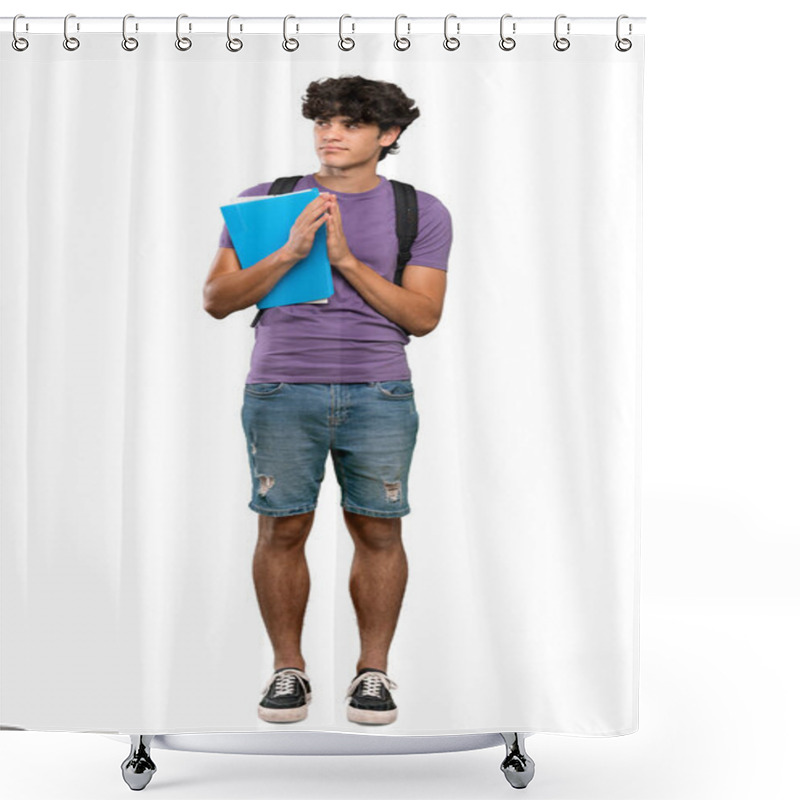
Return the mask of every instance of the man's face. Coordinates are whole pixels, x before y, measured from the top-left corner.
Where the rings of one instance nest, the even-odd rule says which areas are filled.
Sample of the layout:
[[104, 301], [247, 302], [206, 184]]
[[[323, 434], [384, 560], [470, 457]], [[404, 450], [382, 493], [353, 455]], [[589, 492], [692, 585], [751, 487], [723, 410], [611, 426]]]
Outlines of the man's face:
[[397, 137], [400, 127], [395, 127], [381, 135], [377, 123], [356, 122], [344, 116], [334, 116], [329, 118], [318, 117], [314, 122], [315, 146], [321, 165], [333, 168], [348, 168], [362, 165], [374, 160], [376, 164], [382, 147], [390, 145]]

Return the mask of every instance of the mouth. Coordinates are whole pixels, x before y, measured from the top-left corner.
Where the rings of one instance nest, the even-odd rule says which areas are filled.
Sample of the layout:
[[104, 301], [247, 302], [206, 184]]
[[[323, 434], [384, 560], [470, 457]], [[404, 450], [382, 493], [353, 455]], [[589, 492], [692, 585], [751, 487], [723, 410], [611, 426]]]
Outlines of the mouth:
[[326, 147], [321, 148], [326, 152], [331, 151], [343, 151], [344, 149], [345, 148]]

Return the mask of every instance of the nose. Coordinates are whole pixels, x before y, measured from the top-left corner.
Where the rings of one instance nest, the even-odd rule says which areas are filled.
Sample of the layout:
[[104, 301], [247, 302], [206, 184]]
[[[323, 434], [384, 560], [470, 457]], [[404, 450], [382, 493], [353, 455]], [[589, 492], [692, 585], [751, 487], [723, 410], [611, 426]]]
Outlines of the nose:
[[338, 121], [330, 121], [328, 126], [324, 133], [324, 138], [326, 141], [330, 139], [339, 140], [344, 129], [344, 125]]

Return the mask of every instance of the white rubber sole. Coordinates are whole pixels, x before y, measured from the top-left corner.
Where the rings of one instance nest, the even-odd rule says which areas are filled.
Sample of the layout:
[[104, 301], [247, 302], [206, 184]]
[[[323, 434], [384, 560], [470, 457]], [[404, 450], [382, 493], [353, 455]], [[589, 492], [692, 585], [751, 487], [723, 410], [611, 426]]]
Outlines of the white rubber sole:
[[283, 709], [275, 709], [265, 708], [259, 704], [258, 709], [258, 715], [261, 720], [267, 722], [272, 722], [283, 723], [300, 721], [306, 718], [308, 713], [308, 707], [313, 696], [310, 692], [306, 697], [306, 704], [300, 707]]
[[388, 724], [395, 721], [398, 715], [398, 709], [396, 708], [391, 710], [379, 711], [361, 709], [348, 705], [347, 708], [347, 718], [349, 721], [361, 724], [372, 724], [377, 725], [384, 724]]

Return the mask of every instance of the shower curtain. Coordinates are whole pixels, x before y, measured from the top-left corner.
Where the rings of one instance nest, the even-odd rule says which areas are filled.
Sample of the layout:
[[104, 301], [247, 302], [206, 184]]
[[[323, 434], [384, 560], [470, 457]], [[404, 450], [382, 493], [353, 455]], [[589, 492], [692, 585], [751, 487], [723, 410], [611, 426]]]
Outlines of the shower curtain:
[[405, 348], [419, 428], [405, 491], [410, 509], [401, 522], [409, 575], [385, 673], [395, 684], [396, 722], [367, 728], [346, 720], [344, 699], [359, 655], [359, 628], [348, 586], [355, 546], [343, 519], [343, 490], [328, 454], [306, 553], [311, 585], [301, 641], [314, 696], [307, 718], [288, 728], [398, 735], [514, 731], [610, 736], [637, 730], [640, 483], [641, 235], [643, 36], [633, 34], [630, 50], [617, 49], [614, 29], [571, 38], [568, 49], [556, 49], [552, 32], [521, 35], [503, 49], [496, 32], [465, 34], [448, 50], [441, 35], [410, 36], [411, 47], [398, 50], [391, 31], [357, 34], [350, 50], [339, 47], [335, 19], [328, 34], [293, 33], [300, 47], [284, 49], [280, 34], [246, 36], [239, 50], [227, 49], [225, 28], [192, 36], [188, 49], [178, 49], [174, 32], [139, 33], [136, 49], [123, 49], [119, 33], [85, 33], [71, 52], [60, 34], [31, 34], [24, 52], [2, 40], [1, 283], [2, 586], [1, 723], [26, 729], [138, 733], [276, 730], [255, 713], [273, 666], [273, 650], [256, 602], [251, 569], [259, 516], [249, 505], [254, 487], [240, 412], [254, 343], [253, 306], [217, 320], [204, 310], [202, 291], [224, 227], [223, 213], [248, 187], [321, 169], [311, 121], [300, 112], [310, 82], [350, 75], [395, 84], [421, 111], [377, 169], [378, 177], [406, 182], [447, 211], [452, 239], [443, 264], [417, 253], [418, 266], [446, 271], [446, 294], [439, 324], [426, 335], [411, 335]]

